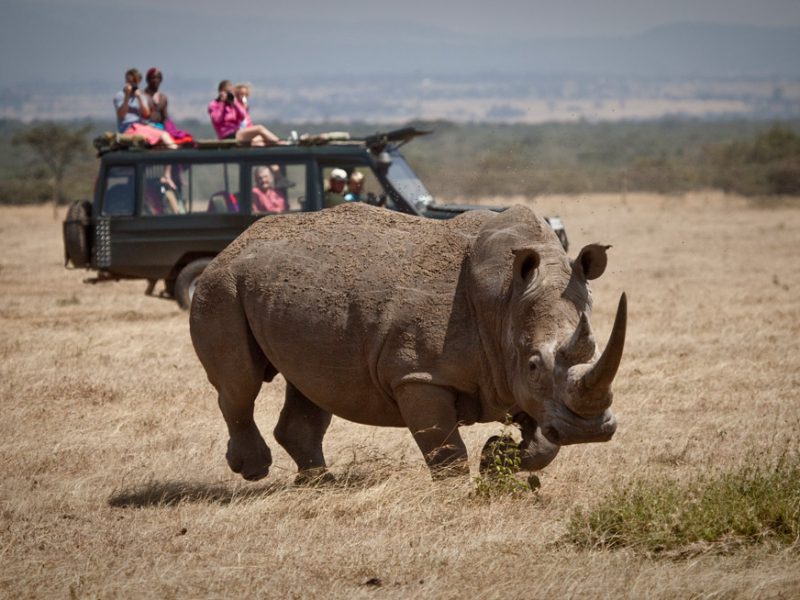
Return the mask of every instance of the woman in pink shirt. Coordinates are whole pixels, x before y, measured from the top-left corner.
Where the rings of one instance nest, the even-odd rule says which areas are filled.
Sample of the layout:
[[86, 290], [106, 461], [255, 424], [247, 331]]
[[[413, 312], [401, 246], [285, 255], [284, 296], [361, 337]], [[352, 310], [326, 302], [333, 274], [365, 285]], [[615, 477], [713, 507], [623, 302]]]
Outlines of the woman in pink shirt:
[[218, 87], [219, 94], [217, 98], [209, 103], [208, 110], [212, 123], [219, 139], [234, 139], [239, 142], [244, 142], [254, 146], [274, 145], [280, 143], [279, 137], [262, 125], [256, 125], [241, 127], [242, 123], [250, 118], [247, 111], [241, 103], [235, 98], [233, 84], [228, 80], [223, 80]]

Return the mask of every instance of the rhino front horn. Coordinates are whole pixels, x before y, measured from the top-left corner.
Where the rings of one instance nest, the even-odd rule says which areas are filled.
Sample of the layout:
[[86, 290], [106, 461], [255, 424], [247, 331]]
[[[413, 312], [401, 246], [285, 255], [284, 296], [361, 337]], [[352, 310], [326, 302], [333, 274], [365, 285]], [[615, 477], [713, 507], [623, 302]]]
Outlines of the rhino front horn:
[[582, 386], [588, 390], [608, 390], [617, 372], [622, 357], [626, 333], [627, 313], [627, 305], [626, 294], [622, 293], [615, 320], [609, 340], [602, 355], [582, 377]]

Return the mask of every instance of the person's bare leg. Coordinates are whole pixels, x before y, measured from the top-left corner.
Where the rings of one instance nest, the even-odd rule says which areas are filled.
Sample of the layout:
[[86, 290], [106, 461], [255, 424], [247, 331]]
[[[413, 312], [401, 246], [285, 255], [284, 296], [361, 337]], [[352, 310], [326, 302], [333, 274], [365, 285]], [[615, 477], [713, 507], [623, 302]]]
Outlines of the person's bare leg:
[[168, 189], [163, 193], [170, 207], [171, 211], [169, 214], [180, 214], [181, 210], [176, 194], [173, 190]]
[[168, 164], [165, 166], [163, 175], [160, 179], [160, 182], [169, 188], [169, 190], [177, 190], [177, 186], [174, 181], [172, 177], [172, 165]]
[[262, 125], [255, 125], [239, 129], [234, 136], [237, 142], [246, 142], [256, 146], [254, 139], [261, 136], [263, 144], [267, 144], [274, 145], [279, 143], [280, 139], [272, 132]]
[[172, 149], [177, 149], [177, 144], [169, 133], [163, 132], [161, 135], [161, 141], [167, 148]]

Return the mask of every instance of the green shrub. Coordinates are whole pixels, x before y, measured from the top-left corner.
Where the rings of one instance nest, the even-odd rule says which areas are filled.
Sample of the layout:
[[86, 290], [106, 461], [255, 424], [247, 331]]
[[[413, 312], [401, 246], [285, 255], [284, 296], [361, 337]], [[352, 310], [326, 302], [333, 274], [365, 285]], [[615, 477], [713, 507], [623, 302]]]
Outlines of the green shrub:
[[638, 480], [614, 491], [597, 506], [587, 511], [579, 509], [574, 512], [569, 523], [567, 539], [578, 546], [610, 548], [629, 547], [650, 553], [691, 551], [698, 548], [722, 551], [740, 545], [772, 540], [787, 544], [796, 543], [800, 537], [800, 452], [795, 451], [767, 464], [758, 464], [753, 460], [737, 470], [717, 476], [702, 475], [686, 482], [668, 480]]
[[[528, 485], [516, 477], [521, 467], [521, 453], [516, 442], [508, 433], [500, 436], [495, 436], [489, 440], [483, 450], [481, 458], [481, 474], [474, 479], [475, 485], [474, 496], [481, 499], [489, 499], [508, 496], [520, 496], [528, 493], [534, 486], [530, 479]], [[535, 480], [538, 485], [538, 479]]]

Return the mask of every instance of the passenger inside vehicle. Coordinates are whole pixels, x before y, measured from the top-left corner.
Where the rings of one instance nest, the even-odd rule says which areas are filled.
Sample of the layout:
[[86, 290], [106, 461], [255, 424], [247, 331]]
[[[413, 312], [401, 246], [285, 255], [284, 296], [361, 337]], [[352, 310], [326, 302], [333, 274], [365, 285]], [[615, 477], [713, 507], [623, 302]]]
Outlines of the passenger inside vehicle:
[[324, 196], [324, 208], [330, 208], [346, 202], [343, 195], [347, 180], [347, 172], [341, 168], [333, 168], [328, 175], [328, 181]]
[[278, 165], [260, 166], [254, 168], [253, 173], [254, 186], [251, 191], [252, 213], [282, 213], [288, 209], [285, 194], [276, 188], [275, 182], [277, 176], [280, 176], [280, 170]]
[[345, 200], [349, 202], [356, 201], [362, 201], [366, 200], [366, 196], [363, 192], [364, 182], [364, 177], [363, 173], [357, 170], [353, 170], [348, 178], [347, 191], [344, 197]]

